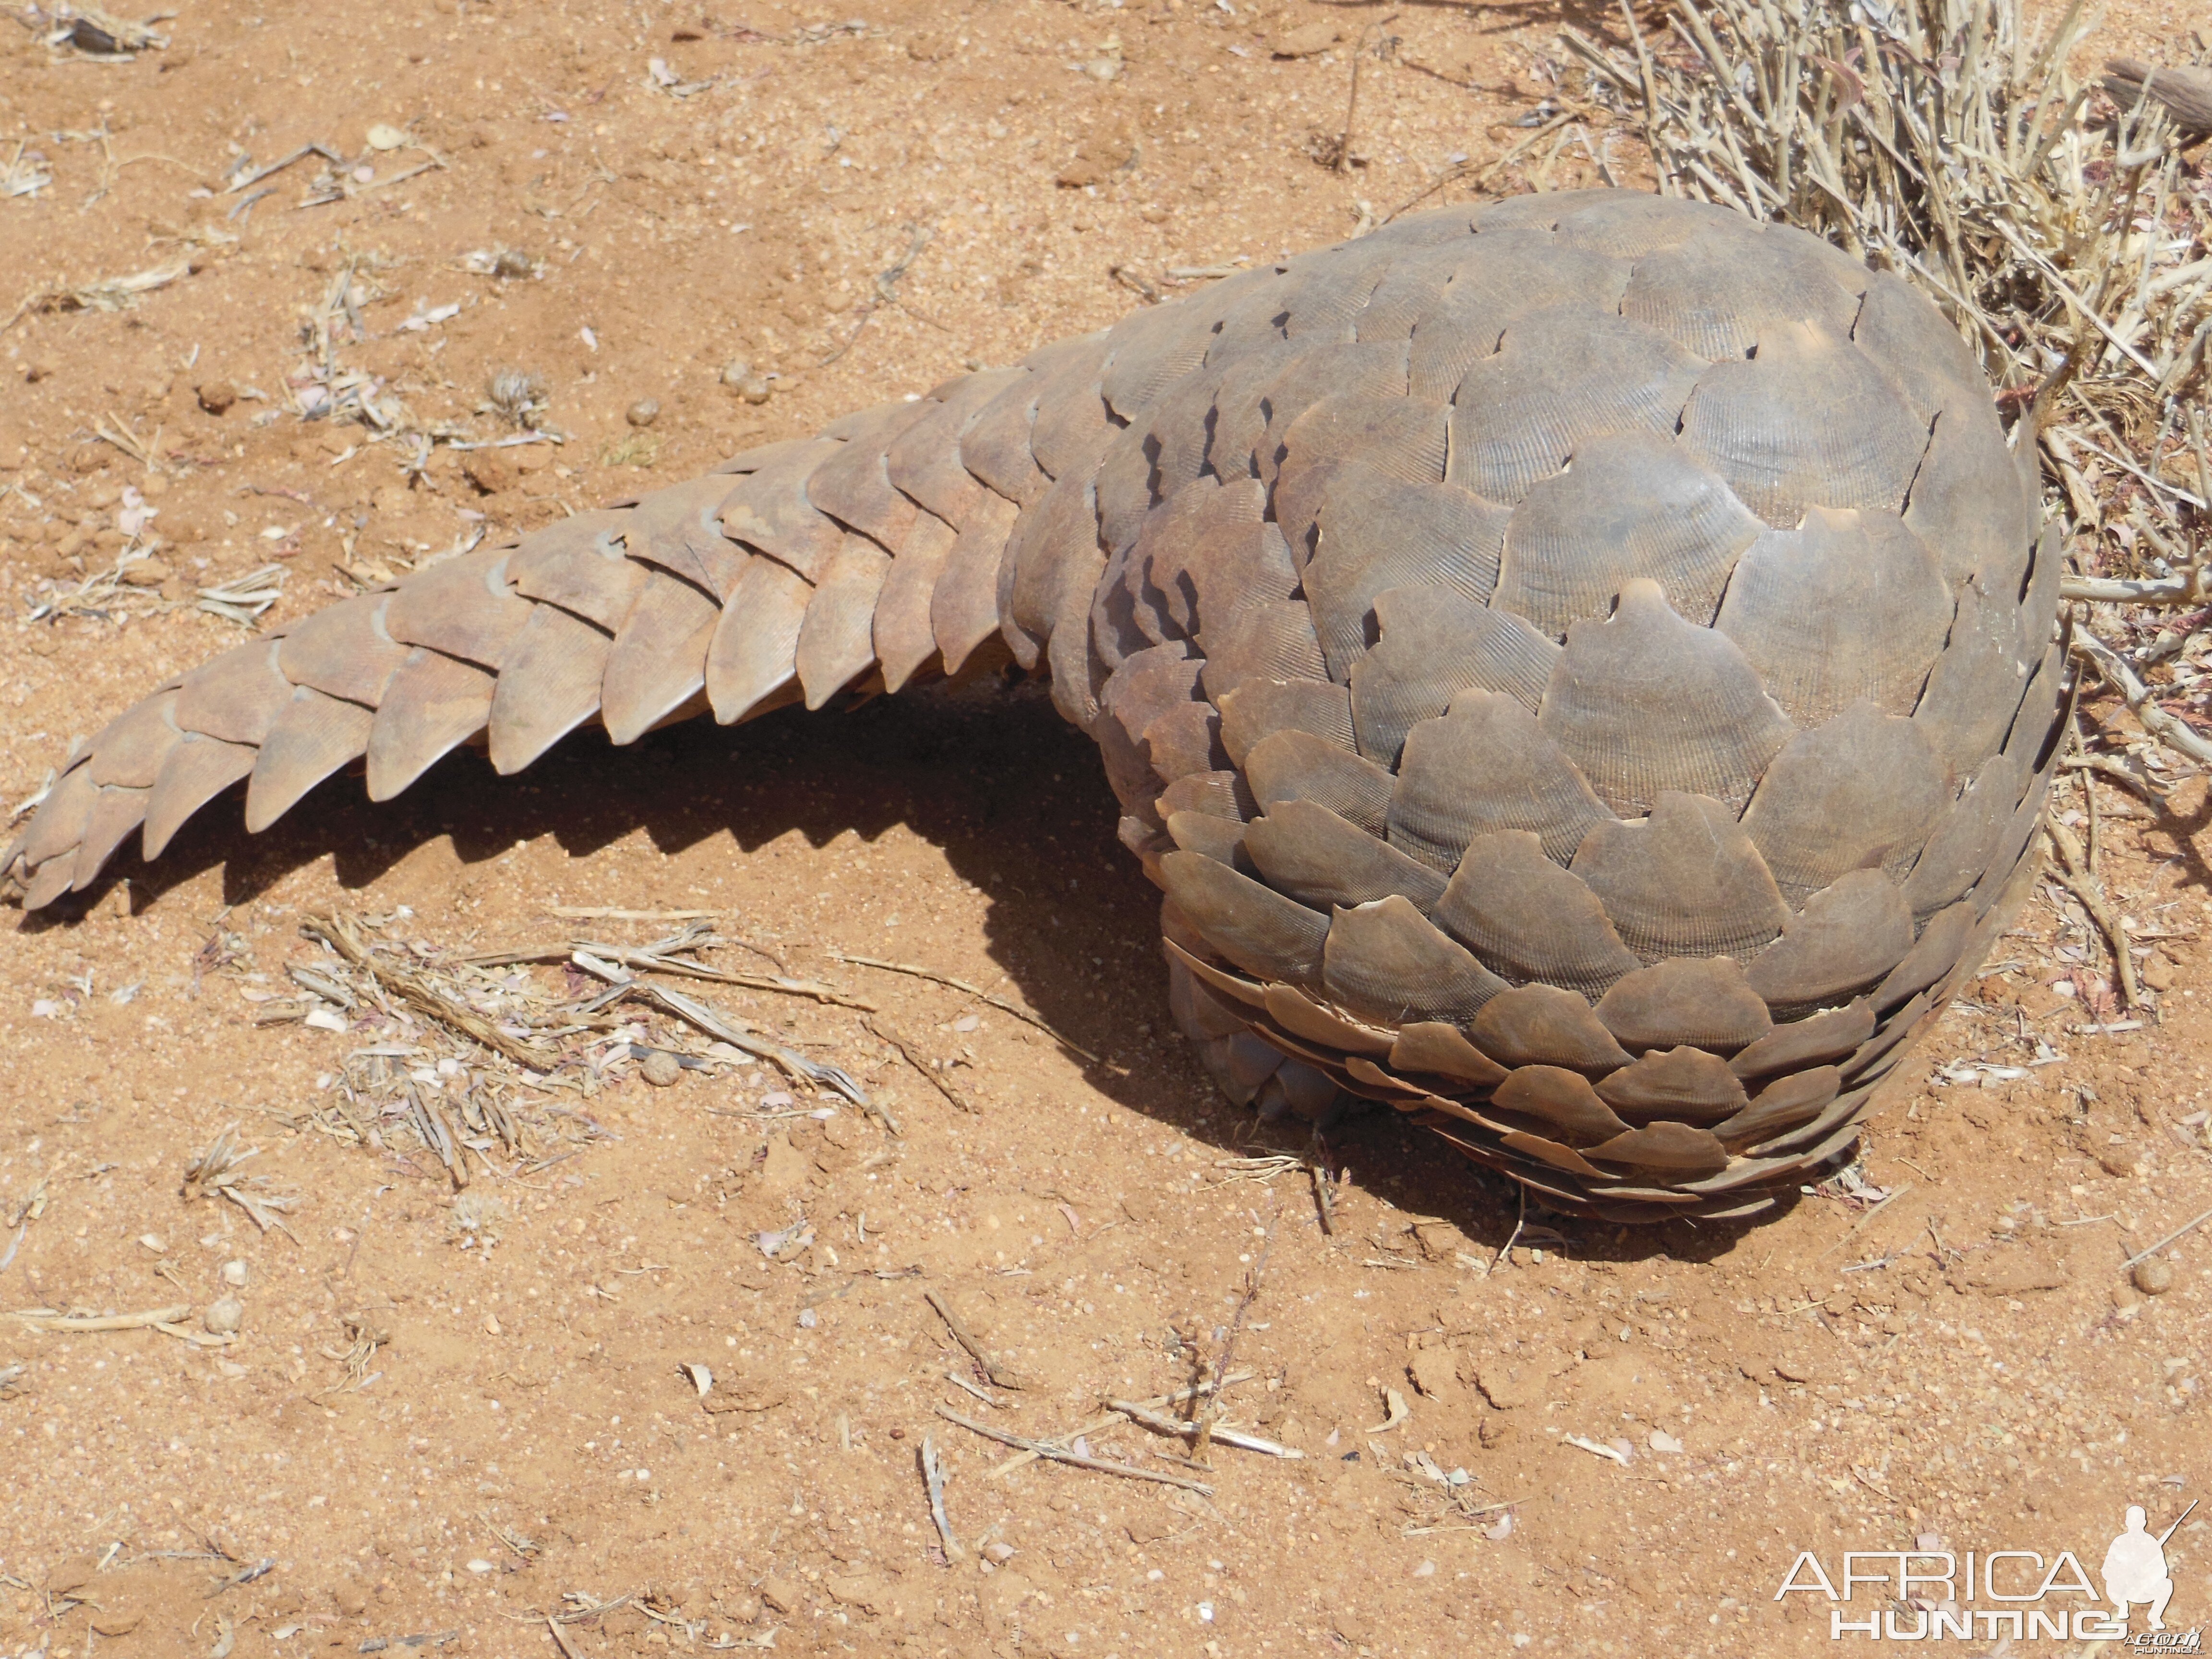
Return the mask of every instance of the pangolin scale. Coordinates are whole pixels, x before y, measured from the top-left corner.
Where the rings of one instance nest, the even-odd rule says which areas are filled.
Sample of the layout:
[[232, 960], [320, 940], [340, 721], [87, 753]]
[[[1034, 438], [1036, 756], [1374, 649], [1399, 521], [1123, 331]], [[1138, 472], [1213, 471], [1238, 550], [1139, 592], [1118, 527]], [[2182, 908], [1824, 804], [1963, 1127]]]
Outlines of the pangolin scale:
[[457, 744], [482, 744], [504, 775], [592, 720], [618, 744], [699, 712], [732, 724], [799, 701], [810, 709], [1013, 662], [1048, 678], [1056, 706], [1095, 739], [1123, 809], [1120, 836], [1160, 886], [1173, 1010], [1226, 1092], [1268, 1113], [1319, 1118], [1354, 1097], [1390, 1104], [1559, 1206], [1625, 1219], [1750, 1213], [1846, 1152], [1872, 1093], [1983, 956], [2024, 891], [2063, 713], [2056, 546], [1972, 356], [1932, 305], [1813, 237], [1702, 205], [1604, 191], [1540, 195], [1401, 220], [1358, 240], [1250, 271], [1093, 334], [736, 458], [706, 476], [444, 562], [246, 644], [154, 692], [81, 749], [3, 864], [33, 909], [88, 885], [133, 830], [150, 860], [191, 813], [242, 781], [246, 828], [259, 830], [334, 771], [362, 762], [371, 799], [392, 797]]

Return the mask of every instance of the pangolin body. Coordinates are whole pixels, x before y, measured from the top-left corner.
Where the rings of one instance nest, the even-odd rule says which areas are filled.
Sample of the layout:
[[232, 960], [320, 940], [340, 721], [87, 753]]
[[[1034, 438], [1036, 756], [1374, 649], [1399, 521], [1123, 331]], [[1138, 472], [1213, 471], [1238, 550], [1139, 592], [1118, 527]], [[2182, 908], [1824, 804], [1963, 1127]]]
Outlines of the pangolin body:
[[1095, 738], [1123, 810], [1120, 835], [1159, 884], [1174, 1011], [1227, 1092], [1267, 1112], [1318, 1116], [1351, 1096], [1390, 1103], [1559, 1206], [1624, 1218], [1751, 1212], [1849, 1146], [1870, 1094], [1983, 954], [2023, 889], [2061, 722], [2057, 556], [1971, 355], [1927, 301], [1814, 238], [1707, 206], [1592, 191], [1435, 213], [1231, 279], [1100, 331], [734, 459], [707, 476], [450, 561], [244, 645], [153, 693], [76, 753], [4, 864], [33, 908], [88, 885], [134, 830], [153, 858], [191, 813], [241, 781], [250, 830], [354, 761], [381, 800], [464, 742], [513, 773], [591, 720], [619, 744], [696, 712], [731, 724], [799, 701], [811, 709], [1012, 659], [1048, 677], [1056, 706]]

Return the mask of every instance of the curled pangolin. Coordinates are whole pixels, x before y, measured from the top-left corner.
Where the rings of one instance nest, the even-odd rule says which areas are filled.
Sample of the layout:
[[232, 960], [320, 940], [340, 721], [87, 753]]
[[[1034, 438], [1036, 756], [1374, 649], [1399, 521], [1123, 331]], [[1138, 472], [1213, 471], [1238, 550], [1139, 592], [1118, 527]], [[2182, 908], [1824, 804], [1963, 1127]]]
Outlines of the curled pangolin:
[[1227, 1092], [1269, 1113], [1319, 1116], [1351, 1095], [1390, 1104], [1559, 1205], [1620, 1218], [1750, 1213], [1847, 1149], [1871, 1093], [1981, 957], [2024, 890], [2062, 719], [2057, 550], [1971, 355], [1928, 302], [1814, 239], [1703, 205], [1590, 191], [1426, 215], [1229, 281], [1092, 334], [734, 459], [705, 477], [444, 562], [239, 647], [154, 693], [80, 750], [3, 865], [33, 908], [86, 887], [133, 830], [154, 858], [191, 813], [240, 782], [257, 831], [337, 769], [362, 760], [372, 799], [396, 794], [455, 745], [480, 741], [504, 775], [594, 720], [619, 744], [696, 712], [730, 724], [802, 700], [809, 709], [1003, 663], [1048, 674], [1056, 706], [1095, 738], [1124, 811], [1121, 836], [1159, 884], [1174, 1011]]

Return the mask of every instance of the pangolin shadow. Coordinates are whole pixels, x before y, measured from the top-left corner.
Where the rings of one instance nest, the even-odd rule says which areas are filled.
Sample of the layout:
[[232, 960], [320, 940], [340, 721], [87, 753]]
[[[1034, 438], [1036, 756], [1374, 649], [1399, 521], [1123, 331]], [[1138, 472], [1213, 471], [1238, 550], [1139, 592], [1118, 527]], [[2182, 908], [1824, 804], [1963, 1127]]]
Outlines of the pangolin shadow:
[[[369, 804], [356, 775], [335, 777], [264, 833], [246, 835], [235, 797], [193, 818], [155, 863], [120, 856], [85, 894], [22, 920], [26, 930], [66, 925], [124, 881], [135, 912], [154, 907], [179, 884], [220, 865], [226, 904], [252, 903], [290, 872], [328, 855], [342, 887], [368, 889], [422, 845], [448, 836], [466, 873], [544, 836], [582, 861], [642, 828], [657, 852], [673, 857], [725, 835], [740, 861], [795, 831], [818, 848], [848, 833], [872, 845], [899, 824], [939, 849], [956, 874], [986, 894], [988, 954], [1043, 1019], [1111, 1063], [1087, 1068], [1092, 1087], [1229, 1155], [1308, 1148], [1303, 1124], [1264, 1124], [1222, 1099], [1170, 1019], [1158, 937], [1159, 895], [1115, 836], [1119, 811], [1090, 741], [1060, 719], [1042, 687], [992, 682], [816, 715], [791, 708], [732, 731], [694, 720], [616, 749], [595, 730], [573, 736], [521, 775], [501, 780], [476, 751], [451, 755], [394, 801]], [[1419, 1127], [1381, 1108], [1355, 1115], [1332, 1129], [1328, 1145], [1359, 1187], [1393, 1206], [1395, 1238], [1369, 1241], [1419, 1255], [1399, 1217], [1444, 1219], [1486, 1253], [1506, 1243], [1522, 1211], [1512, 1183], [1443, 1150]], [[1532, 1211], [1531, 1218], [1566, 1237], [1571, 1254], [1595, 1259], [1699, 1258], [1723, 1254], [1752, 1223], [1683, 1222], [1627, 1229]], [[848, 948], [902, 960], [933, 961], [925, 910], [878, 886], [881, 872], [840, 884], [836, 900], [871, 896], [872, 932], [842, 917], [833, 936]], [[688, 908], [695, 872], [657, 864], [580, 872], [562, 887], [569, 901]], [[1285, 1217], [1310, 1215], [1308, 1188], [1278, 1179]], [[853, 969], [836, 976], [866, 982], [877, 975]], [[809, 940], [786, 933], [804, 957]], [[880, 925], [903, 908], [900, 927]]]

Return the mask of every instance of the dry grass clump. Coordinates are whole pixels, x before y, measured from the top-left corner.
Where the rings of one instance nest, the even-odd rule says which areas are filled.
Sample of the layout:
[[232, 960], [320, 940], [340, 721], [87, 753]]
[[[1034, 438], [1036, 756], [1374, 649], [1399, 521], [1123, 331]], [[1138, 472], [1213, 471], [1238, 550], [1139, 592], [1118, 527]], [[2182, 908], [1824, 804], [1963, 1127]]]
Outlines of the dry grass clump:
[[[301, 931], [324, 948], [309, 962], [289, 964], [291, 994], [242, 985], [259, 1025], [299, 1021], [349, 1043], [301, 1126], [405, 1160], [417, 1149], [433, 1157], [457, 1192], [469, 1187], [473, 1166], [504, 1176], [550, 1168], [595, 1138], [617, 1138], [592, 1117], [590, 1104], [605, 1086], [639, 1074], [649, 1084], [672, 1085], [687, 1073], [763, 1078], [743, 1070], [765, 1060], [795, 1089], [850, 1102], [896, 1132], [894, 1120], [842, 1069], [788, 1048], [739, 1016], [659, 981], [664, 979], [704, 981], [872, 1012], [875, 1006], [817, 981], [716, 968], [702, 955], [743, 941], [722, 938], [698, 920], [642, 946], [573, 938], [471, 956], [395, 934], [403, 910], [381, 918], [337, 914], [306, 917]], [[758, 1107], [726, 1114], [770, 1121], [818, 1109], [783, 1089], [769, 1088]], [[589, 910], [579, 913], [597, 919], [701, 914]]]

